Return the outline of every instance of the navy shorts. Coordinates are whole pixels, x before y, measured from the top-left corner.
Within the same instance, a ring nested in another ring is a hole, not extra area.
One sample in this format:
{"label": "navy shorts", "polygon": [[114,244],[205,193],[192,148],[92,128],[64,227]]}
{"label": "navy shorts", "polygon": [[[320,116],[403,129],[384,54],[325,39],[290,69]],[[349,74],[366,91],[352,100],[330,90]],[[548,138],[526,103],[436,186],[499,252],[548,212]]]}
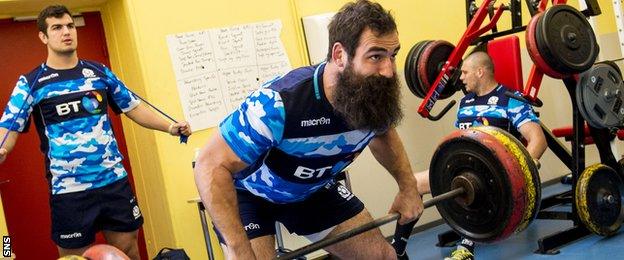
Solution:
{"label": "navy shorts", "polygon": [[73,249],[88,246],[94,242],[96,231],[105,230],[120,232],[129,232],[137,230],[144,222],[135,196],[132,191],[127,178],[124,178],[106,186],[80,192],[51,195],[50,200],[52,223],[52,239],[60,248]]}
{"label": "navy shorts", "polygon": [[[353,217],[359,213],[364,209],[364,205],[359,199],[340,183],[335,183],[322,188],[304,201],[286,204],[276,204],[254,195],[245,190],[237,190],[237,197],[240,215],[242,223],[249,239],[275,234],[275,222],[278,221],[284,225],[290,232],[299,235],[308,235],[317,233],[323,231],[339,224]],[[216,233],[221,243],[225,243],[219,231],[215,228]]]}

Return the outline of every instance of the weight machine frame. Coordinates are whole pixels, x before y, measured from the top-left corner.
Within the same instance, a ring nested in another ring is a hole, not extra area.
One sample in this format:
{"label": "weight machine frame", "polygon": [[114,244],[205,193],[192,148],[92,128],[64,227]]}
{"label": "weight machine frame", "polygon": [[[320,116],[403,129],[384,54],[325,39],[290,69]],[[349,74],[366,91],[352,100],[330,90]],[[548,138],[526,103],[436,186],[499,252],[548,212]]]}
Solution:
{"label": "weight machine frame", "polygon": [[[579,219],[574,201],[574,193],[577,180],[585,168],[585,121],[582,117],[575,101],[576,86],[579,79],[578,75],[571,75],[562,79],[572,101],[572,126],[571,151],[567,149],[563,143],[554,136],[550,129],[541,123],[542,129],[546,137],[548,147],[570,170],[572,174],[572,186],[571,190],[542,199],[540,209],[536,218],[541,219],[568,220],[573,222],[572,228],[554,233],[538,239],[538,249],[534,252],[542,254],[559,254],[559,248],[591,234]],[[495,38],[521,32],[526,30],[526,25],[522,25],[522,9],[520,0],[511,0],[509,6],[502,5],[494,7],[495,0],[484,0],[478,9],[474,0],[466,0],[466,12],[467,28],[442,68],[420,105],[418,111],[420,115],[434,121],[440,120],[454,105],[455,100],[448,103],[438,115],[432,115],[431,111],[458,65],[463,55],[471,45],[480,46]],[[623,171],[612,152],[609,142],[615,137],[615,133],[608,129],[598,129],[588,125],[590,134],[598,148],[601,162],[623,173]],[[537,97],[544,74],[533,64],[521,97],[513,95],[511,97],[538,107],[543,104]],[[525,0],[531,16],[546,10],[549,0]],[[438,246],[449,246],[460,237],[453,230],[438,235]],[[511,11],[511,28],[504,31],[498,31],[496,24],[505,10]],[[595,16],[601,13],[597,0],[585,0],[587,6],[586,10],[581,11],[586,17]],[[571,204],[571,212],[546,210],[560,204]],[[567,0],[552,0],[553,5],[566,4]],[[490,21],[485,26],[481,27],[487,16]],[[492,33],[483,36],[488,30]]]}

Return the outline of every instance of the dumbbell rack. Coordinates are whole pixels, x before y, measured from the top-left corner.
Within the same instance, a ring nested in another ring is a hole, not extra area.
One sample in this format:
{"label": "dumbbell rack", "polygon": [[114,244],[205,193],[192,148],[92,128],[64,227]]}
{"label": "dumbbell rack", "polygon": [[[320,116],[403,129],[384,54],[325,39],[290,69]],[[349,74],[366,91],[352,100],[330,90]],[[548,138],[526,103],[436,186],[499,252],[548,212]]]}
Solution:
{"label": "dumbbell rack", "polygon": [[[541,124],[549,148],[570,170],[572,174],[572,189],[546,198],[542,199],[537,219],[569,220],[573,221],[573,227],[568,229],[545,236],[538,240],[538,249],[534,252],[542,254],[557,254],[559,248],[591,234],[579,219],[574,199],[577,180],[585,168],[585,121],[582,117],[576,102],[576,86],[579,79],[578,74],[562,79],[570,95],[572,106],[572,126],[571,151],[564,146],[545,125]],[[449,103],[438,116],[429,115],[433,105],[444,88],[445,83],[444,78],[453,68],[466,50],[469,44],[475,44],[481,42],[486,42],[496,37],[511,34],[526,29],[526,26],[517,25],[521,18],[521,10],[519,6],[519,0],[511,0],[512,29],[502,32],[497,32],[495,25],[503,7],[493,8],[493,1],[484,1],[479,9],[474,8],[474,0],[466,0],[466,7],[468,27],[462,38],[444,66],[435,82],[419,108],[419,113],[424,117],[434,120],[441,118],[450,108],[454,103]],[[589,126],[590,134],[598,148],[601,162],[621,172],[624,171],[613,155],[609,142],[614,135],[607,129],[599,129]],[[522,97],[517,99],[534,104],[542,103],[536,98],[543,75],[534,65],[529,76],[529,80]],[[449,246],[460,238],[454,231],[438,234],[438,246]],[[531,15],[544,10],[547,4],[547,0],[526,0]],[[600,12],[596,1],[588,0],[589,9],[582,12],[588,16]],[[563,204],[571,205],[571,211],[555,211],[546,209]],[[488,13],[490,17],[490,23],[481,29],[479,27]],[[486,28],[493,31],[489,35],[478,37]],[[553,0],[553,4],[565,4],[566,0]]]}

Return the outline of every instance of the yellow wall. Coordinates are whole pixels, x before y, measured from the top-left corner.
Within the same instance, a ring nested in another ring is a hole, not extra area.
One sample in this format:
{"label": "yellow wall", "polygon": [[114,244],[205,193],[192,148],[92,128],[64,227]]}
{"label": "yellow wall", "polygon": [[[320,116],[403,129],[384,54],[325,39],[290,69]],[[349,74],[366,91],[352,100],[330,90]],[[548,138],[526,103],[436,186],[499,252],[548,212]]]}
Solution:
{"label": "yellow wall", "polygon": [[[128,144],[129,153],[135,181],[137,194],[145,219],[144,228],[148,252],[151,256],[163,246],[175,246],[175,237],[168,197],[167,188],[164,183],[165,179],[161,161],[163,156],[157,151],[164,149],[159,146],[175,143],[175,138],[170,138],[165,134],[147,130],[124,118],[124,130]],[[154,101],[149,90],[146,86],[151,83],[146,82],[145,70],[137,42],[137,34],[132,11],[133,6],[129,5],[127,1],[110,1],[102,8],[102,18],[104,23],[112,68],[125,83],[135,92],[158,106],[165,111],[170,111],[172,116],[180,118],[172,107],[164,102]],[[178,150],[171,154],[179,155]],[[179,161],[184,159],[176,157]]]}
{"label": "yellow wall", "polygon": [[[170,34],[267,20],[280,19],[283,25],[281,37],[293,67],[305,65],[307,61],[301,36],[300,17],[337,10],[346,1],[312,0],[217,1],[189,0],[176,2],[141,0],[110,0],[100,7],[105,28],[112,68],[130,88],[175,118],[182,120],[183,116],[165,37]],[[144,226],[150,259],[162,247],[180,247],[185,249],[192,259],[207,259],[196,206],[186,202],[198,196],[193,179],[191,164],[194,148],[201,147],[214,130],[196,132],[190,139],[187,145],[179,145],[176,139],[162,133],[146,130],[124,118],[124,129],[127,140],[138,196],[146,221]],[[429,39],[444,39],[456,44],[465,28],[464,1],[452,0],[426,1],[384,0],[379,2],[393,12],[398,23],[402,48],[398,58],[398,67],[402,68],[408,49],[418,41]],[[604,14],[596,20],[601,34],[615,32],[610,0],[599,0]],[[523,2],[525,21],[528,21],[528,12]],[[0,232],[6,233],[6,227],[0,224]],[[499,28],[504,30],[507,23],[502,23]],[[501,18],[507,20],[508,16]]]}
{"label": "yellow wall", "polygon": [[596,21],[596,26],[598,30],[597,34],[601,35],[604,34],[616,32],[617,28],[616,29],[615,18],[613,8],[612,1],[606,0],[598,0],[602,13],[601,15],[595,17]]}
{"label": "yellow wall", "polygon": [[[136,0],[130,1],[110,0],[102,9],[113,70],[133,90],[175,118],[183,118],[176,85],[165,37],[170,34],[216,27],[221,27],[279,18],[283,23],[282,39],[293,66],[300,66],[302,62],[299,38],[292,36],[297,35],[293,19],[291,15],[293,6],[287,1],[261,1],[227,2],[185,1],[183,5],[159,5],[147,0]],[[187,203],[188,199],[197,197],[197,192],[194,184],[191,165],[194,148],[201,147],[213,131],[200,131],[191,136],[187,145],[179,145],[176,139],[163,134],[145,130],[132,123],[124,122],[124,129],[128,140],[130,157],[136,182],[139,201],[147,218],[145,227],[148,249],[151,256],[164,246],[184,248],[193,259],[206,259],[206,254],[196,205]]]}

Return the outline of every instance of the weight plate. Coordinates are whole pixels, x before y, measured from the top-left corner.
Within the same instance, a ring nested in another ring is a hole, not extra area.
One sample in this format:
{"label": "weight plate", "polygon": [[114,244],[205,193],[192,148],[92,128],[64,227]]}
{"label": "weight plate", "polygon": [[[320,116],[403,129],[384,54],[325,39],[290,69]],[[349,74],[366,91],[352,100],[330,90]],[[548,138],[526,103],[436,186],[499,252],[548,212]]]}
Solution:
{"label": "weight plate", "polygon": [[609,64],[605,63],[599,63],[586,72],[582,74],[576,89],[577,104],[582,115],[588,123],[597,128],[609,128],[622,126],[624,121],[624,84],[618,70]]}
{"label": "weight plate", "polygon": [[581,220],[588,229],[596,234],[604,236],[610,236],[616,234],[624,220],[624,209],[621,204],[624,199],[624,183],[617,172],[610,167],[602,164],[596,164],[585,169],[577,181],[575,193],[575,202],[578,214]]}
{"label": "weight plate", "polygon": [[477,179],[480,185],[475,185],[478,192],[474,194],[474,203],[467,206],[459,200],[450,200],[441,202],[436,205],[441,215],[452,228],[464,236],[474,241],[489,243],[501,240],[516,232],[521,224],[529,201],[527,187],[518,159],[495,137],[485,132],[472,128],[465,130],[457,130],[447,137],[437,149],[433,156],[430,167],[430,184],[433,197],[452,189],[453,182],[458,178]]}
{"label": "weight plate", "polygon": [[599,49],[593,30],[591,26],[583,14],[569,5],[559,4],[548,8],[537,23],[535,31],[538,49],[547,64],[554,70],[562,74],[573,74],[582,72],[590,68],[594,63],[598,55]]}

